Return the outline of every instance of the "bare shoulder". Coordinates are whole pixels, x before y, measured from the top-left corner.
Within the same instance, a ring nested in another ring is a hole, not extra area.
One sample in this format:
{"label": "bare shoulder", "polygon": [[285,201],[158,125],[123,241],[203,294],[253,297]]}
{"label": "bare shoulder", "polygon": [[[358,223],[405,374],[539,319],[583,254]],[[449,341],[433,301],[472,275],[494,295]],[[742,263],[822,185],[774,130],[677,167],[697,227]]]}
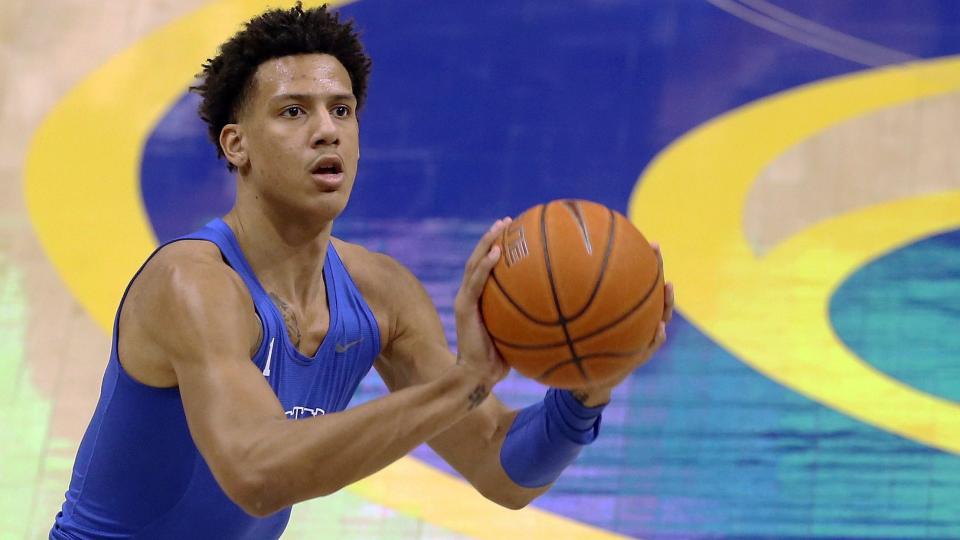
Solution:
{"label": "bare shoulder", "polygon": [[371,251],[360,245],[343,241],[336,238],[332,238],[335,247],[354,281],[366,297],[368,292],[374,296],[390,296],[402,289],[399,285],[410,285],[419,283],[416,277],[401,263],[389,255]]}
{"label": "bare shoulder", "polygon": [[216,334],[224,332],[233,336],[231,347],[241,347],[246,351],[254,349],[260,332],[251,297],[239,275],[224,262],[218,248],[210,242],[195,240],[184,240],[164,246],[146,264],[131,286],[121,309],[119,331],[119,355],[125,368],[142,382],[157,386],[171,386],[176,383],[174,370],[177,359],[200,359],[204,346],[212,340],[221,341]]}
{"label": "bare shoulder", "polygon": [[218,248],[210,242],[198,240],[183,240],[164,246],[146,263],[140,274],[133,283],[129,292],[127,301],[148,297],[162,305],[179,301],[202,300],[210,296],[228,295],[225,300],[253,303],[248,294],[230,294],[234,293],[247,293],[241,277],[223,260]]}
{"label": "bare shoulder", "polygon": [[396,334],[402,322],[401,318],[412,310],[425,309],[434,310],[432,302],[421,283],[411,271],[391,256],[371,251],[359,245],[332,238],[335,247],[350,275],[376,316],[381,328],[381,333],[385,338]]}

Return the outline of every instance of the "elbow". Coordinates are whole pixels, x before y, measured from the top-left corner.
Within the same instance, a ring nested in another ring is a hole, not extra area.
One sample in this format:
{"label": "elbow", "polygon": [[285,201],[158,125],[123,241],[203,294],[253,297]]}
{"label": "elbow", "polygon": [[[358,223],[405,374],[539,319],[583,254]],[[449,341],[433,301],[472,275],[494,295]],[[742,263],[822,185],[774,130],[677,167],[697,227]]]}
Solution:
{"label": "elbow", "polygon": [[298,493],[295,487],[283,479],[284,475],[276,471],[270,471],[249,467],[241,471],[234,471],[231,480],[220,483],[226,495],[246,513],[257,518],[265,518],[298,502],[309,498],[322,497],[335,493],[345,486],[336,479],[331,478],[329,482],[311,485],[308,493]]}
{"label": "elbow", "polygon": [[250,452],[234,452],[230,459],[219,460],[220,467],[210,467],[216,479],[226,496],[246,513],[257,518],[267,517],[294,503],[289,499],[291,489],[284,489],[281,471],[271,470],[261,459],[250,459]]}
{"label": "elbow", "polygon": [[527,499],[513,498],[503,498],[505,499],[496,500],[492,501],[499,505],[510,510],[520,510],[526,507],[533,499],[531,498]]}
{"label": "elbow", "polygon": [[494,501],[501,506],[511,510],[519,510],[524,508],[532,502],[540,494],[535,492],[531,493],[527,490],[522,490],[505,496],[501,496],[499,499]]}
{"label": "elbow", "polygon": [[505,508],[512,510],[518,510],[522,509],[528,505],[547,489],[547,485],[542,488],[525,488],[518,486],[498,486],[490,488],[477,490],[487,499]]}
{"label": "elbow", "polygon": [[[253,517],[264,518],[283,510],[298,502],[335,493],[346,485],[347,473],[334,467],[308,468],[295,466],[298,462],[295,444],[278,449],[275,441],[288,440],[289,431],[282,431],[268,436],[258,433],[252,433],[234,437],[228,441],[220,441],[203,455],[223,493],[243,511]],[[275,425],[283,430],[293,424],[285,419]]]}
{"label": "elbow", "polygon": [[491,501],[505,508],[512,510],[519,510],[524,508],[537,497],[535,496],[530,496],[518,493],[505,495],[501,494],[495,497],[493,496],[485,496]]}
{"label": "elbow", "polygon": [[287,506],[280,501],[268,480],[268,476],[261,472],[248,470],[241,472],[235,472],[220,484],[226,495],[246,513],[257,518],[265,518]]}

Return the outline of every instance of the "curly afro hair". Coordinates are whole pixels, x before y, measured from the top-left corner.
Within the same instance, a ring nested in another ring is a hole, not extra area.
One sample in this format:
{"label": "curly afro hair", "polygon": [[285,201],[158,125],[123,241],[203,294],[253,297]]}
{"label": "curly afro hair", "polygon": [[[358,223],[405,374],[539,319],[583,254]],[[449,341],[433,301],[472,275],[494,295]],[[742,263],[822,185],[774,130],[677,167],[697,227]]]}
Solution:
{"label": "curly afro hair", "polygon": [[[339,14],[328,12],[326,5],[304,10],[299,0],[295,6],[287,10],[276,9],[268,11],[248,21],[244,28],[222,45],[218,56],[205,62],[202,71],[198,76],[203,82],[190,88],[202,97],[198,113],[208,126],[208,134],[217,149],[218,157],[222,158],[224,154],[219,142],[220,132],[226,124],[235,123],[252,87],[253,76],[260,65],[269,60],[291,55],[320,53],[332,55],[345,67],[349,75],[359,111],[366,97],[367,80],[371,69],[371,60],[366,54],[351,21],[340,23]],[[228,169],[235,170],[234,166],[228,162]]]}

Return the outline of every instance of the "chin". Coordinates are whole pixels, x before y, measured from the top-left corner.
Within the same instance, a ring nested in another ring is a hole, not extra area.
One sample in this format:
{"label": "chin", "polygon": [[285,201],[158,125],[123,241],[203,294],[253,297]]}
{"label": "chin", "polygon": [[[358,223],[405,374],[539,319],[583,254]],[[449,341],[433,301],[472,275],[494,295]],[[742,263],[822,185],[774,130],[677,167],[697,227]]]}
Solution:
{"label": "chin", "polygon": [[323,193],[319,196],[310,201],[307,207],[303,209],[315,220],[326,222],[336,219],[345,209],[347,205],[348,199],[347,195],[339,191]]}

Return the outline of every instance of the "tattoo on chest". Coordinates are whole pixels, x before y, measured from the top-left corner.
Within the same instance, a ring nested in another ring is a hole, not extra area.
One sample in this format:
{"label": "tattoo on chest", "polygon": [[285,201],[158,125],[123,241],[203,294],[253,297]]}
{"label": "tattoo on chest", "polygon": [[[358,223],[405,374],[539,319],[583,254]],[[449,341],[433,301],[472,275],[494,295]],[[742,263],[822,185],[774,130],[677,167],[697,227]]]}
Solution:
{"label": "tattoo on chest", "polygon": [[489,391],[482,383],[474,388],[468,397],[469,405],[469,410],[472,410],[478,406],[482,403],[489,393]]}
{"label": "tattoo on chest", "polygon": [[288,334],[295,347],[299,347],[301,339],[301,333],[299,327],[298,321],[294,312],[291,307],[274,293],[270,291],[269,295],[282,314]]}

